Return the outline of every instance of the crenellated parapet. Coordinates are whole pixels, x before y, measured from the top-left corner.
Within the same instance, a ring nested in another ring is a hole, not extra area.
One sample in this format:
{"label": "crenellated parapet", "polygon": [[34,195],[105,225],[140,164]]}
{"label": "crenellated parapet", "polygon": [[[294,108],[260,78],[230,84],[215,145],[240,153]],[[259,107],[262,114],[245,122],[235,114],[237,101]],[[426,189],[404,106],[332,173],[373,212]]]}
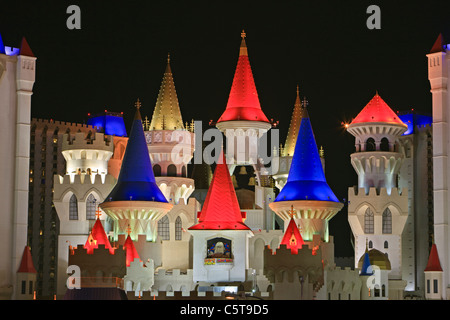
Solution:
{"label": "crenellated parapet", "polygon": [[99,245],[98,248],[93,249],[93,253],[88,253],[87,249],[84,248],[84,245],[78,245],[77,247],[69,249],[68,265],[74,265],[80,267],[81,277],[81,286],[91,286],[94,282],[98,287],[102,281],[105,282],[112,279],[122,279],[126,274],[126,250],[121,245],[115,249],[113,254],[103,245]]}
{"label": "crenellated parapet", "polygon": [[280,245],[280,247],[274,251],[270,247],[266,246],[264,252],[264,274],[272,283],[285,281],[289,282],[298,281],[298,276],[308,276],[310,283],[321,281],[323,274],[323,270],[321,250],[320,248],[315,249],[304,246],[298,250],[298,254],[292,254],[290,249],[285,246],[287,245]]}

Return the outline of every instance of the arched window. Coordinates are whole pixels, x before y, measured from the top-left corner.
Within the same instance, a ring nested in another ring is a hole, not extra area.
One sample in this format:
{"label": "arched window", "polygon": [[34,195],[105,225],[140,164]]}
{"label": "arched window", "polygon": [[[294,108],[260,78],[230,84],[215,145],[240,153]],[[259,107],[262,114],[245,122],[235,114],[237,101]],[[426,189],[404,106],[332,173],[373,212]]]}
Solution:
{"label": "arched window", "polygon": [[368,138],[366,141],[366,146],[365,151],[376,151],[376,149],[375,140],[372,138]]}
{"label": "arched window", "polygon": [[383,151],[389,151],[389,142],[387,138],[383,138],[381,139],[380,150]]}
{"label": "arched window", "polygon": [[86,220],[95,220],[96,218],[96,200],[92,193],[87,197],[86,204]]}
{"label": "arched window", "polygon": [[161,176],[161,166],[157,164],[156,163],[153,167],[154,176],[157,177]]}
{"label": "arched window", "polygon": [[177,170],[175,165],[172,164],[168,166],[167,171],[167,176],[172,177],[176,177],[177,175]]}
{"label": "arched window", "polygon": [[78,203],[77,198],[74,193],[72,195],[69,202],[69,220],[78,220]]}
{"label": "arched window", "polygon": [[167,216],[165,216],[159,220],[158,223],[158,234],[162,240],[170,240],[170,235],[169,220]]}
{"label": "arched window", "polygon": [[382,216],[382,233],[387,234],[391,234],[392,232],[392,216],[391,212],[389,208],[386,208],[383,213]]}
{"label": "arched window", "polygon": [[181,216],[178,216],[175,222],[175,240],[182,240],[182,221],[180,217]]}
{"label": "arched window", "polygon": [[364,232],[370,234],[374,233],[374,216],[372,210],[369,208],[367,208],[365,212],[364,223]]}
{"label": "arched window", "polygon": [[387,249],[388,249],[389,245],[388,246],[388,241],[385,241],[384,244],[384,248]]}
{"label": "arched window", "polygon": [[373,242],[370,240],[368,243],[368,248],[371,249],[373,248]]}

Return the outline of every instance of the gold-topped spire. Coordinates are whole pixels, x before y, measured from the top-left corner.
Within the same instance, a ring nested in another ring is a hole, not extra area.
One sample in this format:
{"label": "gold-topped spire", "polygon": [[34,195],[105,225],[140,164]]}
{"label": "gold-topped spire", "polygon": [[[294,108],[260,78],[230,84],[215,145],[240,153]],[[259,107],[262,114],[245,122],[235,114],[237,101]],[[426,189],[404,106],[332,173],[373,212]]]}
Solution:
{"label": "gold-topped spire", "polygon": [[182,118],[172,73],[170,65],[170,53],[167,54],[167,64],[160,88],[153,114],[149,128],[149,130],[180,130],[184,129],[184,124]]}
{"label": "gold-topped spire", "polygon": [[244,30],[242,30],[241,34],[242,42],[241,40],[240,52],[239,56],[247,56],[248,54],[247,48],[245,40],[246,36],[246,34]]}
{"label": "gold-topped spire", "polygon": [[299,131],[302,118],[302,104],[300,99],[299,86],[297,84],[296,93],[296,98],[293,111],[291,120],[283,151],[279,153],[283,156],[293,156],[297,139],[297,135]]}
{"label": "gold-topped spire", "polygon": [[135,103],[135,107],[139,110],[141,106],[141,103],[139,98],[137,98],[137,101]]}
{"label": "gold-topped spire", "polygon": [[288,211],[289,213],[290,218],[294,218],[295,212],[293,206],[294,205],[291,205],[291,209]]}

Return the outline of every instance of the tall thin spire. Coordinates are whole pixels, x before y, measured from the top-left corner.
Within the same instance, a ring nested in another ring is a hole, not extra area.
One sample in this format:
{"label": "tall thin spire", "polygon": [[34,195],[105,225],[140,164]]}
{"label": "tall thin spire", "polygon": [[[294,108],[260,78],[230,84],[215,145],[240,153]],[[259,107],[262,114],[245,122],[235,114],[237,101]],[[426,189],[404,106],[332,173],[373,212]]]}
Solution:
{"label": "tall thin spire", "polygon": [[250,64],[245,39],[247,34],[242,30],[241,36],[242,38],[240,48],[240,52],[236,69],[226,108],[226,109],[217,122],[234,121],[250,121],[269,122],[262,110],[260,104]]}
{"label": "tall thin spire", "polygon": [[297,135],[299,131],[302,118],[302,103],[300,99],[299,88],[297,84],[297,94],[292,115],[290,124],[283,151],[283,156],[293,156],[297,139]]}
{"label": "tall thin spire", "polygon": [[184,129],[184,124],[182,118],[177,95],[170,63],[171,59],[169,52],[167,58],[167,63],[160,88],[150,125],[150,130],[171,130]]}

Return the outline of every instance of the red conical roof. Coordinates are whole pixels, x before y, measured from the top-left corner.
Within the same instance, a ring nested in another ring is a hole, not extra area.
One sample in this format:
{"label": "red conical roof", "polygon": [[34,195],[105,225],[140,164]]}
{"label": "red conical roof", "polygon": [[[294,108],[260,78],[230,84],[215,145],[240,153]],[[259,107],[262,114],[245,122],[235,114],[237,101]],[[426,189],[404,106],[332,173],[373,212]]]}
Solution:
{"label": "red conical roof", "polygon": [[140,258],[135,247],[130,235],[129,234],[123,246],[126,251],[126,266],[129,267],[131,262],[135,260],[136,258],[140,259]]}
{"label": "red conical roof", "polygon": [[21,55],[32,57],[35,57],[25,37],[23,37],[22,40],[19,53]]}
{"label": "red conical roof", "polygon": [[100,219],[97,219],[85,244],[85,249],[87,249],[88,254],[92,254],[94,249],[98,248],[99,245],[105,245],[105,248],[110,250],[110,254],[114,254],[114,249],[111,245],[109,241]]}
{"label": "red conical roof", "polygon": [[20,273],[37,273],[37,272],[34,266],[29,246],[25,246],[23,253],[22,260],[17,272]]}
{"label": "red conical roof", "polygon": [[406,127],[406,123],[405,125],[396,114],[378,94],[377,92],[376,94],[363,109],[351,123],[350,125],[360,123],[366,123],[381,122],[402,125]]}
{"label": "red conical roof", "polygon": [[445,49],[446,44],[443,36],[441,32],[438,37],[433,45],[433,46],[430,51],[430,53],[442,52],[446,50]]}
{"label": "red conical roof", "polygon": [[305,243],[293,218],[291,218],[291,219],[280,244],[285,245],[286,245],[286,247],[291,249],[291,254],[297,254],[299,249],[301,249],[302,245]]}
{"label": "red conical roof", "polygon": [[242,120],[249,121],[269,122],[262,110],[260,104],[250,64],[245,41],[245,33],[241,33],[242,39],[239,57],[226,109],[217,122]]}
{"label": "red conical roof", "polygon": [[424,271],[443,271],[441,267],[438,254],[436,245],[433,243],[431,248],[429,258],[428,263]]}
{"label": "red conical roof", "polygon": [[219,158],[219,162],[216,166],[212,180],[203,206],[198,218],[199,223],[189,228],[191,230],[201,230],[205,229],[214,230],[250,230],[250,228],[243,223],[243,216],[245,213],[241,212],[233,185],[223,152]]}

